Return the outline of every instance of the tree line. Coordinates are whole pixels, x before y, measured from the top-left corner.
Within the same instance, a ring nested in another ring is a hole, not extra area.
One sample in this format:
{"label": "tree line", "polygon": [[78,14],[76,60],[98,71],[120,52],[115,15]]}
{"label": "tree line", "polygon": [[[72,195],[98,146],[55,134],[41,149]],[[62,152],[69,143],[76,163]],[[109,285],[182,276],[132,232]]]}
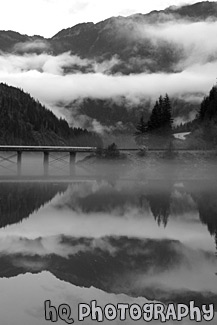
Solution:
{"label": "tree line", "polygon": [[141,116],[140,120],[136,127],[135,137],[137,142],[140,142],[141,138],[147,138],[151,136],[164,137],[169,137],[172,135],[173,125],[172,109],[170,100],[168,95],[167,93],[164,97],[160,96],[158,100],[156,102],[151,113],[148,121],[145,121],[143,116]]}

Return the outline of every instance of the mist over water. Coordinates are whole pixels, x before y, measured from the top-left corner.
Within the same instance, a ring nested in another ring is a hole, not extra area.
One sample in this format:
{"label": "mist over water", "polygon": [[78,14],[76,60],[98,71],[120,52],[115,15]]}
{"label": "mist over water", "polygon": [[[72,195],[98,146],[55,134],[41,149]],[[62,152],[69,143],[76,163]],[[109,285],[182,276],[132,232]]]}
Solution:
{"label": "mist over water", "polygon": [[[82,163],[76,167],[76,176],[69,181],[65,178],[45,181],[20,179],[11,181],[2,180],[0,184],[0,211],[1,215],[0,230],[0,288],[7,288],[9,297],[13,300],[10,287],[13,282],[19,289],[24,281],[31,281],[34,289],[32,301],[38,307],[32,315],[33,306],[30,299],[25,308],[26,312],[20,314],[16,324],[20,325],[27,319],[33,324],[43,324],[43,316],[40,312],[44,300],[51,299],[59,303],[68,303],[75,309],[82,300],[88,302],[95,299],[104,302],[111,303],[127,301],[142,303],[149,301],[171,302],[188,304],[193,299],[199,307],[203,304],[217,304],[216,274],[217,270],[216,250],[217,246],[217,187],[214,170],[209,169],[209,177],[201,179],[198,173],[190,179],[177,177],[177,166],[171,171],[172,162],[160,166],[162,172],[171,170],[158,179],[159,170],[153,168],[154,178],[145,178],[140,167],[133,171],[130,167],[123,164],[103,164],[82,169]],[[25,300],[28,293],[20,289],[15,295]],[[33,283],[41,283],[40,291]],[[193,323],[187,320],[183,324]],[[83,174],[83,179],[78,179]]]}

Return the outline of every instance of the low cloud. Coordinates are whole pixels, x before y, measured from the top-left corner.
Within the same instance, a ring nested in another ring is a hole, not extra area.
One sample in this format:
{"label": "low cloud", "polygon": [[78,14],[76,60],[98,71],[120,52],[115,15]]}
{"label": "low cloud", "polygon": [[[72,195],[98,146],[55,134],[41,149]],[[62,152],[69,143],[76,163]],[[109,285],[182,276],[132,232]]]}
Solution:
{"label": "low cloud", "polygon": [[[172,68],[174,69],[183,70],[190,67],[196,63],[202,65],[208,62],[217,61],[217,45],[215,41],[217,26],[217,22],[212,20],[191,22],[193,21],[180,19],[177,22],[176,17],[170,17],[169,21],[146,23],[145,22],[134,24],[134,28],[132,34],[129,34],[129,38],[149,40],[157,48],[162,46],[162,42],[166,42],[165,46],[168,45],[168,51],[178,49],[177,56],[177,61]],[[168,15],[166,15],[167,19]]]}
{"label": "low cloud", "polygon": [[[29,240],[25,238],[12,238],[8,237],[7,240],[1,240],[0,258],[6,254],[14,267],[21,267],[27,270],[41,271],[45,269],[55,270],[49,258],[45,259],[45,257],[52,256],[52,262],[58,257],[67,258],[66,265],[60,269],[66,275],[69,271],[72,276],[74,272],[69,267],[70,260],[72,266],[76,255],[76,265],[89,266],[89,256],[95,257],[97,270],[104,257],[107,261],[108,265],[114,263],[111,275],[102,269],[99,279],[107,280],[112,279],[109,287],[110,291],[118,293],[123,292],[130,295],[137,295],[142,296],[146,293],[149,297],[151,291],[152,293],[161,300],[166,297],[171,298],[177,295],[187,298],[193,292],[199,292],[204,296],[208,291],[211,297],[217,294],[217,290],[213,285],[215,282],[216,275],[215,275],[217,263],[214,255],[199,249],[195,250],[182,244],[181,242],[168,239],[158,239],[152,240],[144,238],[120,237],[116,236],[96,238],[78,238],[59,236],[58,237],[38,238],[34,240]],[[92,278],[92,285],[104,289],[104,285]],[[162,262],[162,251],[167,259],[167,264]],[[127,282],[128,286],[124,289],[123,284]],[[36,264],[31,257],[36,257]],[[88,278],[86,282],[83,278],[83,283],[88,283]],[[119,271],[122,270],[121,277]]]}
{"label": "low cloud", "polygon": [[[97,120],[80,114],[73,102],[80,103],[86,98],[110,100],[116,102],[121,98],[125,98],[125,104],[127,108],[134,106],[143,105],[144,101],[149,101],[150,105],[162,94],[168,93],[170,97],[175,97],[187,101],[200,104],[202,99],[216,82],[217,58],[217,45],[214,41],[217,28],[217,23],[212,21],[198,22],[192,22],[180,20],[176,21],[171,20],[163,23],[136,23],[131,33],[127,33],[127,24],[121,20],[120,26],[123,30],[124,37],[133,38],[142,41],[149,40],[155,49],[161,51],[163,46],[168,52],[175,50],[179,54],[176,60],[172,63],[171,71],[166,73],[160,72],[150,73],[147,67],[156,65],[157,56],[143,57],[136,55],[128,58],[124,63],[117,54],[108,60],[82,58],[69,52],[56,56],[47,53],[18,55],[14,54],[0,54],[0,81],[23,89],[54,111],[56,115],[66,117],[69,123],[76,126],[87,127],[92,130],[102,133],[108,130]],[[46,49],[47,43],[43,41],[34,41],[36,42],[18,43],[15,49],[24,51],[36,48]],[[129,71],[136,71],[132,67],[142,68],[140,72],[127,75],[120,74],[122,64],[129,67]],[[186,112],[179,116],[175,122],[186,121]],[[195,107],[193,113],[189,112],[187,119],[195,116]]]}
{"label": "low cloud", "polygon": [[[65,56],[45,60],[46,55],[21,58],[5,62],[5,58],[0,57],[0,81],[22,89],[30,94],[52,110],[55,114],[66,118],[70,125],[78,127],[87,127],[90,131],[95,131],[102,134],[108,131],[100,122],[95,119],[80,114],[78,110],[78,106],[71,104],[76,101],[82,101],[86,98],[111,100],[116,101],[124,96],[125,100],[126,108],[133,106],[141,105],[145,101],[152,103],[162,94],[168,93],[170,97],[177,97],[182,99],[193,98],[197,97],[198,104],[211,88],[215,82],[217,66],[217,62],[207,63],[203,65],[197,64],[188,68],[181,72],[167,74],[165,73],[154,73],[152,74],[144,73],[125,76],[123,75],[107,75],[101,72],[81,73],[77,73],[64,75],[63,72],[64,67],[61,60]],[[189,94],[198,94],[194,96],[189,97]],[[113,125],[116,129],[120,126]]]}
{"label": "low cloud", "polygon": [[[102,238],[92,239],[90,238],[82,239],[68,237],[66,238],[62,236],[52,236],[50,237],[38,238],[31,240],[24,237],[23,238],[15,237],[8,237],[4,239],[0,238],[1,247],[0,250],[0,257],[3,255],[17,255],[19,254],[23,256],[38,256],[43,257],[54,254],[60,256],[64,258],[68,258],[77,254],[84,252],[93,252],[99,249],[109,253],[110,255],[114,255],[118,248],[112,245],[108,237]],[[16,262],[16,258],[13,260]]]}
{"label": "low cloud", "polygon": [[56,75],[64,75],[64,69],[69,67],[76,66],[82,67],[90,65],[91,61],[85,59],[81,59],[80,57],[74,55],[70,55],[70,51],[62,54],[58,56],[54,56],[46,53],[38,54],[27,54],[23,55],[9,54],[2,54],[0,57],[0,71],[10,74],[11,73],[24,73],[30,71],[37,71],[41,73],[41,74],[46,73]]}
{"label": "low cloud", "polygon": [[[217,290],[213,286],[216,276],[215,274],[217,265],[214,256],[210,255],[199,250],[193,250],[188,248],[183,245],[179,245],[171,243],[169,249],[177,251],[178,261],[173,264],[168,263],[167,269],[163,270],[159,268],[154,268],[148,274],[144,274],[144,272],[137,272],[136,281],[134,281],[134,290],[140,290],[143,292],[150,292],[155,295],[158,295],[160,300],[164,299],[169,300],[177,296],[176,300],[186,299],[190,300],[198,295],[198,302],[201,300],[200,295],[203,297],[202,300],[215,300],[213,296],[217,294]],[[173,260],[177,260],[175,256]]]}
{"label": "low cloud", "polygon": [[47,72],[55,70],[51,63],[44,64],[43,68],[46,72],[41,72],[33,70],[22,72],[14,70],[9,73],[6,71],[1,63],[0,77],[1,81],[11,85],[20,87],[29,92],[44,103],[54,103],[61,102],[66,104],[79,98],[87,98],[85,97],[107,99],[123,96],[132,100],[132,101],[144,98],[144,97],[156,99],[160,94],[169,93],[170,96],[178,96],[187,93],[199,93],[203,94],[207,93],[210,88],[213,84],[216,78],[217,62],[213,62],[202,65],[196,64],[179,73],[157,73],[149,74],[143,73],[135,75],[124,76],[122,75],[118,76],[106,75],[102,73],[88,73],[84,74],[80,73],[64,75],[58,74],[58,70],[56,74]]}
{"label": "low cloud", "polygon": [[34,256],[36,255],[40,256],[44,256],[52,254],[56,254],[63,257],[67,258],[69,255],[73,255],[88,249],[85,245],[79,244],[71,246],[62,242],[61,236],[52,236],[54,237],[38,238],[31,240],[25,238],[9,237],[4,240],[0,239],[1,245],[0,254],[14,254],[18,254]]}
{"label": "low cloud", "polygon": [[[97,62],[96,60],[87,59],[83,59],[76,55],[71,55],[70,51],[56,56],[46,53],[37,54],[35,53],[20,55],[16,54],[6,54],[2,53],[0,56],[0,72],[11,73],[22,73],[30,71],[37,71],[41,73],[46,73],[56,75],[61,75],[63,76],[69,74],[81,72],[102,73],[109,74],[111,70],[114,66],[120,62],[117,56],[112,57],[110,60],[105,60],[101,62]],[[16,46],[20,46],[19,42]]]}
{"label": "low cloud", "polygon": [[50,46],[48,42],[44,40],[37,40],[33,41],[25,42],[20,42],[16,44],[15,43],[14,50],[16,52],[25,52],[38,51],[38,50],[42,51],[46,51],[50,49]]}

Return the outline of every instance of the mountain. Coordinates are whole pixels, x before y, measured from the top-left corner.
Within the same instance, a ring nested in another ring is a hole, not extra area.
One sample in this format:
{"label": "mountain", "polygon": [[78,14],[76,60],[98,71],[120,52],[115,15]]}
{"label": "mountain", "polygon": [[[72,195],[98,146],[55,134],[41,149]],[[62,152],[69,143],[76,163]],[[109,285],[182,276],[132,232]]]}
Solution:
{"label": "mountain", "polygon": [[[187,71],[187,77],[194,75],[195,63],[198,64],[197,70],[208,63],[217,63],[217,53],[213,39],[216,33],[215,24],[217,17],[217,2],[206,1],[178,7],[174,6],[158,11],[153,11],[147,14],[136,14],[126,17],[113,17],[97,23],[82,23],[60,31],[51,38],[47,39],[37,35],[32,36],[24,35],[11,31],[0,31],[0,53],[3,60],[1,64],[4,70],[4,64],[11,66],[13,61],[21,72],[36,70],[41,74],[46,73],[71,77],[79,73],[92,75],[97,73],[108,76],[115,75],[116,79],[120,76],[129,76],[142,74],[153,77],[153,90],[163,74],[169,74],[167,80],[174,80],[174,86],[171,81],[165,91],[161,90],[157,84],[156,89],[163,95],[167,92],[171,99],[175,123],[193,120],[199,108],[199,103],[204,95],[203,90],[182,90],[183,86],[180,81],[180,89],[175,84],[176,77],[182,79],[181,73]],[[96,131],[128,132],[132,134],[142,114],[147,120],[154,103],[154,98],[146,92],[144,83],[144,93],[132,95],[112,95],[108,98],[106,89],[102,91],[92,91],[92,85],[87,87],[89,91],[70,96],[70,100],[60,97],[55,104],[67,110],[67,118],[71,116],[70,122],[74,121],[83,128]],[[54,141],[63,142],[55,137],[48,135],[49,143]],[[207,33],[208,44],[201,45],[200,31],[204,42]],[[46,141],[40,137],[38,141],[32,135],[32,139],[38,143]],[[8,54],[19,55],[16,59]],[[38,58],[37,54],[47,54]],[[174,95],[170,93],[172,88]]]}
{"label": "mountain", "polygon": [[209,18],[213,18],[213,19],[217,18],[217,4],[214,0],[213,2],[207,1],[203,1],[205,2],[201,2],[190,5],[184,5],[180,7],[175,7],[173,6],[166,9],[165,12],[168,14],[175,14],[180,16],[180,18],[188,18],[196,20],[196,21],[201,20],[205,20]]}
{"label": "mountain", "polygon": [[[28,50],[28,44],[32,44],[35,42],[39,44],[43,41],[46,42],[46,41],[43,37],[39,36],[33,36],[23,35],[17,32],[8,30],[10,31],[0,31],[0,51],[5,52],[11,53],[15,52],[19,52],[19,48],[21,48],[21,45],[26,45],[26,50],[27,52],[31,51],[30,47]],[[35,52],[35,50],[32,51]],[[34,50],[34,45],[33,48]],[[36,50],[36,45],[35,48]]]}
{"label": "mountain", "polygon": [[[173,65],[181,59],[183,54],[181,49],[170,42],[163,39],[159,42],[153,42],[152,37],[145,32],[147,27],[161,23],[170,22],[170,23],[184,20],[193,21],[203,21],[207,19],[211,19],[215,20],[217,17],[217,2],[201,2],[193,5],[188,5],[180,7],[171,7],[161,11],[153,11],[148,14],[138,14],[127,17],[113,17],[100,22],[96,24],[90,23],[80,24],[70,28],[62,30],[50,39],[51,45],[55,53],[61,53],[65,51],[70,51],[74,54],[88,58],[94,58],[100,60],[110,59],[116,55],[119,57],[120,61],[113,69],[111,73],[120,72],[124,74],[135,73],[143,71],[150,72],[164,71],[168,72],[173,70]],[[144,36],[140,34],[144,32]],[[141,25],[143,30],[141,32]]]}
{"label": "mountain", "polygon": [[84,129],[78,128],[70,128],[67,122],[63,119],[59,119],[49,110],[36,101],[28,94],[19,89],[4,84],[0,84],[0,144],[17,145],[74,145],[85,146],[92,145],[97,146],[101,145],[101,140],[99,136]]}
{"label": "mountain", "polygon": [[51,53],[55,55],[69,51],[73,54],[85,58],[97,60],[98,63],[116,57],[118,62],[110,69],[109,73],[113,74],[118,73],[126,74],[142,72],[169,72],[177,70],[173,67],[184,57],[183,48],[163,38],[158,42],[153,41],[153,37],[148,32],[148,28],[163,23],[176,23],[183,20],[192,22],[209,20],[216,20],[217,16],[217,2],[201,2],[191,5],[186,5],[179,7],[170,7],[164,10],[158,11],[153,11],[147,14],[137,14],[126,17],[113,17],[95,24],[91,22],[79,24],[63,30],[59,32],[50,39],[46,39],[40,36],[32,36],[24,35],[11,31],[0,31],[0,51],[12,53],[20,52],[24,53],[35,52],[39,53],[44,52]]}
{"label": "mountain", "polygon": [[[86,123],[83,124],[85,128],[90,128],[90,121],[97,120],[105,131],[110,131],[114,134],[116,133],[120,134],[120,133],[124,134],[129,133],[133,134],[140,119],[142,115],[144,119],[147,122],[154,105],[149,99],[145,99],[139,103],[128,103],[127,99],[123,97],[119,97],[114,100],[91,98],[86,98],[82,101],[75,101],[64,107],[68,110],[68,114],[72,112],[76,111],[77,116],[86,116]],[[199,103],[188,102],[187,100],[175,98],[171,98],[171,103],[173,116],[175,124],[184,123],[193,119],[196,115],[199,108]],[[73,113],[71,113],[73,117]]]}

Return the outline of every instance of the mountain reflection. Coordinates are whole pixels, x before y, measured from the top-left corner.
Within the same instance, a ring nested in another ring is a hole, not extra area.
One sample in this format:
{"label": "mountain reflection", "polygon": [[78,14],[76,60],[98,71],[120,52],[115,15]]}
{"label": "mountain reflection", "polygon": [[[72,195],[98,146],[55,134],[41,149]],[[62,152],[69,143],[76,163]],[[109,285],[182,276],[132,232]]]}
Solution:
{"label": "mountain reflection", "polygon": [[[81,287],[94,287],[115,294],[123,293],[135,297],[142,296],[152,300],[167,302],[187,303],[191,300],[195,300],[197,304],[217,303],[217,289],[215,285],[216,280],[217,262],[214,252],[215,248],[209,234],[217,237],[217,184],[209,182],[186,182],[180,183],[153,181],[136,183],[125,181],[112,184],[103,180],[99,182],[77,182],[70,184],[38,183],[0,184],[1,210],[1,227],[12,226],[0,230],[0,277],[12,277],[26,272],[37,273],[43,271],[49,271],[60,279]],[[51,200],[58,193],[60,193],[52,203],[41,209],[35,214],[31,214]]]}
{"label": "mountain reflection", "polygon": [[0,228],[5,227],[8,225],[17,223],[22,221],[23,219],[28,218],[30,214],[36,211],[41,207],[48,202],[59,192],[63,192],[67,187],[66,185],[59,183],[60,184],[44,183],[29,183],[0,183]]}
{"label": "mountain reflection", "polygon": [[[93,286],[107,292],[119,294],[124,293],[128,295],[136,297],[141,296],[152,300],[156,299],[165,302],[189,303],[190,300],[195,300],[198,305],[212,303],[217,304],[217,291],[215,285],[213,288],[213,279],[206,276],[203,270],[204,263],[209,271],[213,272],[217,266],[215,256],[201,251],[197,251],[197,260],[195,260],[195,251],[186,247],[179,241],[166,239],[159,240],[131,238],[125,237],[105,237],[97,239],[91,238],[77,238],[61,236],[57,240],[62,249],[60,253],[46,255],[34,254],[34,249],[38,246],[42,245],[42,239],[39,238],[31,241],[23,242],[23,244],[32,247],[32,253],[4,255],[0,255],[0,277],[9,277],[28,272],[35,273],[45,270],[49,271],[61,280],[83,287],[89,287]],[[206,287],[201,282],[201,277],[206,277]],[[186,278],[190,284],[186,287]],[[195,289],[195,282],[197,286]]]}

